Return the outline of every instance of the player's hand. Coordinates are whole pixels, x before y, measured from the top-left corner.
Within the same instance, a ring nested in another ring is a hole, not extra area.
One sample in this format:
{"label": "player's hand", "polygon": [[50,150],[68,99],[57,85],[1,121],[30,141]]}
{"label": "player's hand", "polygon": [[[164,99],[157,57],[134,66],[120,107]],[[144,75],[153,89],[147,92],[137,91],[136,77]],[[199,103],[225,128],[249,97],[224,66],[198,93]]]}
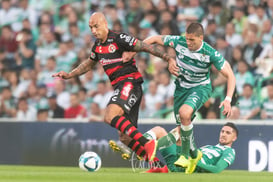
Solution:
{"label": "player's hand", "polygon": [[223,105],[224,108],[222,112],[222,114],[227,116],[227,118],[231,116],[232,108],[231,110],[231,105],[230,101],[226,100],[225,100],[221,102],[219,107],[220,109]]}
{"label": "player's hand", "polygon": [[168,68],[170,72],[170,73],[176,76],[179,76],[179,68],[176,63],[176,62],[173,58],[169,58],[171,59],[168,61],[169,66],[168,64]]}
{"label": "player's hand", "polygon": [[136,52],[123,52],[122,57],[123,63],[130,61],[136,54]]}
{"label": "player's hand", "polygon": [[64,79],[69,79],[70,78],[69,74],[63,71],[60,71],[60,72],[53,74],[52,77],[56,77]]}

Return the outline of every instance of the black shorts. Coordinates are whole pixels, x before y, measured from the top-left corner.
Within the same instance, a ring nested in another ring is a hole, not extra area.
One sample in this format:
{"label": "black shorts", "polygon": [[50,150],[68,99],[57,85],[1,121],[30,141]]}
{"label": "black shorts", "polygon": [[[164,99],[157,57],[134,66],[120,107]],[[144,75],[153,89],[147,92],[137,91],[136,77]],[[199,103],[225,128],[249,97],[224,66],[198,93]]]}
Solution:
{"label": "black shorts", "polygon": [[125,114],[134,126],[137,127],[137,123],[139,111],[139,109],[143,93],[142,90],[141,83],[137,82],[135,82],[132,80],[126,80],[121,83],[118,84],[115,88],[114,93],[110,100],[108,104],[116,104],[120,106],[124,110]]}

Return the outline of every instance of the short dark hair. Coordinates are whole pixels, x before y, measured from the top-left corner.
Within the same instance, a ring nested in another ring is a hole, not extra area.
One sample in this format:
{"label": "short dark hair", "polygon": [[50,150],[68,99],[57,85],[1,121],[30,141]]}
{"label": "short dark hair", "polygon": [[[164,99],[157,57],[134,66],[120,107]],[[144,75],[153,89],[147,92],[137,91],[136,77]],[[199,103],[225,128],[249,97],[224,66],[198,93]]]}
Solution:
{"label": "short dark hair", "polygon": [[204,36],[204,29],[202,25],[203,24],[201,24],[197,22],[195,22],[191,23],[188,27],[187,26],[186,33],[191,34],[195,34],[197,36]]}
{"label": "short dark hair", "polygon": [[228,123],[224,124],[224,126],[228,126],[231,127],[235,132],[237,137],[239,133],[239,132],[235,124],[231,122],[226,122]]}

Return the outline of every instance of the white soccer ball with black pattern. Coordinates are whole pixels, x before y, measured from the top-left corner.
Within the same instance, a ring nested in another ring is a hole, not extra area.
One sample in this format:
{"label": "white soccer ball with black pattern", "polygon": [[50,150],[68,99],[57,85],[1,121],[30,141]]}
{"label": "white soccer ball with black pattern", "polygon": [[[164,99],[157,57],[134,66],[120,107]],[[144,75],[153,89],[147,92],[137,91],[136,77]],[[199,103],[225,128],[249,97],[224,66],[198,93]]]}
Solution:
{"label": "white soccer ball with black pattern", "polygon": [[101,160],[100,156],[96,153],[91,151],[88,151],[84,153],[80,156],[79,161],[79,167],[83,170],[87,171],[92,172],[98,171],[101,167]]}

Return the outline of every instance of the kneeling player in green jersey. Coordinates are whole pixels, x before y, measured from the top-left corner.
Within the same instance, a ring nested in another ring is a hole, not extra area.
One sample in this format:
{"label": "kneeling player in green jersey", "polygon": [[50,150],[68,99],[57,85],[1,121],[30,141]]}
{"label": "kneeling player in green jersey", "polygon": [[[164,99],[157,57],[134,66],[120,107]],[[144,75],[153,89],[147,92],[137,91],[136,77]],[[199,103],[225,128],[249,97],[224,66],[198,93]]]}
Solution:
{"label": "kneeling player in green jersey", "polygon": [[[235,158],[235,151],[232,147],[233,142],[236,141],[238,134],[238,129],[233,123],[229,122],[224,124],[220,131],[219,138],[219,143],[215,145],[208,145],[201,147],[198,149],[202,154],[202,158],[195,164],[193,160],[189,159],[186,167],[184,168],[174,165],[174,162],[180,157],[181,153],[181,144],[179,134],[177,128],[173,129],[168,134],[165,129],[161,127],[157,126],[153,128],[143,135],[149,139],[157,139],[158,141],[157,150],[159,150],[166,163],[166,166],[162,165],[162,163],[155,165],[157,167],[152,167],[145,173],[165,173],[169,171],[174,172],[184,172],[190,174],[194,172],[201,173],[218,173],[224,170],[234,162]],[[109,141],[114,143],[119,150],[122,154],[126,154],[123,148],[120,144],[113,141]],[[131,156],[132,151],[129,151],[128,155]]]}
{"label": "kneeling player in green jersey", "polygon": [[[158,149],[163,157],[170,172],[184,172],[190,174],[194,172],[201,173],[218,173],[224,170],[234,162],[235,158],[235,151],[232,147],[233,142],[237,139],[238,134],[238,130],[234,124],[230,122],[224,124],[220,131],[219,139],[219,143],[215,145],[207,145],[199,148],[198,150],[202,153],[202,157],[197,164],[191,162],[191,159],[189,159],[189,163],[187,164],[186,168],[184,168],[174,165],[174,162],[180,157],[181,146],[177,145],[177,141],[180,139],[177,129],[174,129],[163,137],[158,140]],[[147,172],[155,172],[160,173],[162,169],[151,169]],[[156,128],[153,132],[157,133]],[[161,168],[165,170],[165,168]]]}

